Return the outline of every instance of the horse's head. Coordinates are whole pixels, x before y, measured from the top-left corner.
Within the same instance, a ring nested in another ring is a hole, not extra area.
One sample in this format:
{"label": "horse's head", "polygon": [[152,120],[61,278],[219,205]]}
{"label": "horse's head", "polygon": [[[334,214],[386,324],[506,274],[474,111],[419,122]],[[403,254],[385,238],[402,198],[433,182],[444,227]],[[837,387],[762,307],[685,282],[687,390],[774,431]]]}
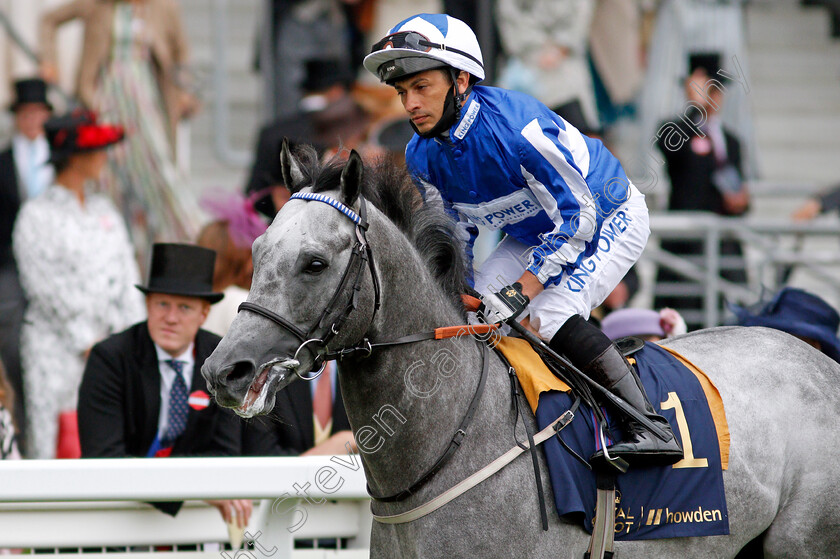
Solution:
{"label": "horse's head", "polygon": [[373,317],[376,297],[375,269],[367,259],[365,209],[364,200],[360,199],[363,177],[363,165],[357,153],[353,150],[345,167],[311,165],[302,167],[284,142],[281,154],[281,166],[285,183],[294,194],[277,215],[270,227],[253,245],[254,277],[249,296],[227,334],[201,369],[209,389],[221,405],[235,409],[238,414],[247,417],[269,412],[273,407],[276,392],[295,380],[317,371],[331,347],[341,347],[360,340]]}

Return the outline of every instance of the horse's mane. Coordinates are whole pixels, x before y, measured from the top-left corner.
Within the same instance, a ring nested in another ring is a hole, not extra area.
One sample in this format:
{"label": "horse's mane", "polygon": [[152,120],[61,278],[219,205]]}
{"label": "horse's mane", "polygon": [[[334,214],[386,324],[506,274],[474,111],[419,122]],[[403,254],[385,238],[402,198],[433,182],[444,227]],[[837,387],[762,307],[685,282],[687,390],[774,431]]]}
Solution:
{"label": "horse's mane", "polygon": [[[406,234],[433,276],[458,309],[462,309],[461,296],[468,288],[466,280],[467,265],[463,243],[457,236],[454,220],[444,212],[442,207],[424,203],[423,199],[404,167],[383,159],[374,165],[365,165],[362,189],[362,195]],[[345,162],[337,157],[321,164],[315,151],[307,146],[300,146],[294,151],[307,185],[313,185],[313,192],[321,192],[338,189]]]}

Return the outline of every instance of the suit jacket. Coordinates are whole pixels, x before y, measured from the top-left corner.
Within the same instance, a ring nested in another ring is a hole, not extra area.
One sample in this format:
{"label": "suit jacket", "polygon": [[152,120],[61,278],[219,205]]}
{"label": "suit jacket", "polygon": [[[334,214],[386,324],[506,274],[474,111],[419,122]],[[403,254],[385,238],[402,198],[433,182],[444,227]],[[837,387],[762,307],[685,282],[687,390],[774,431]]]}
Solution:
{"label": "suit jacket", "polygon": [[[676,211],[687,210],[708,211],[727,216],[723,203],[723,196],[713,182],[713,174],[718,166],[713,149],[705,153],[698,153],[695,142],[700,139],[695,130],[676,117],[669,122],[676,124],[687,139],[674,150],[668,149],[664,144],[665,135],[659,139],[658,147],[664,155],[671,186],[668,209]],[[724,127],[723,131],[727,153],[727,163],[734,166],[743,177],[740,141]],[[696,122],[695,114],[693,112],[691,119]]]}
{"label": "suit jacket", "polygon": [[0,268],[6,268],[14,265],[14,259],[12,251],[12,233],[15,220],[21,204],[17,171],[11,146],[0,154]]}
{"label": "suit jacket", "polygon": [[[145,320],[93,346],[87,363],[79,390],[78,411],[79,434],[83,458],[145,457],[157,434],[161,400],[160,395],[161,377],[156,353]],[[241,450],[240,420],[229,410],[221,408],[212,399],[208,407],[199,411],[190,407],[185,430],[174,444],[171,456],[228,456],[239,455]],[[206,383],[200,373],[201,366],[220,341],[218,336],[200,329],[195,339],[195,364],[190,391],[206,390]],[[152,503],[163,511],[174,515],[182,503]]]}
{"label": "suit jacket", "polygon": [[[242,451],[244,455],[252,456],[299,455],[314,446],[314,432],[312,394],[309,382],[299,380],[277,393],[275,407],[269,416],[256,418],[243,425]],[[337,380],[332,414],[333,422],[331,434],[351,429]]]}
{"label": "suit jacket", "polygon": [[[44,14],[40,23],[40,41],[42,61],[56,64],[56,33],[59,26],[70,20],[81,19],[84,24],[84,35],[82,49],[82,56],[77,78],[77,95],[87,107],[92,108],[100,70],[109,62],[112,50],[115,0],[72,0]],[[182,26],[178,4],[172,0],[147,0],[144,4],[144,31],[148,34],[153,62],[152,67],[159,86],[170,122],[170,133],[174,133],[175,126],[181,117],[179,113],[179,98],[181,91],[177,83],[178,68],[188,63],[188,48],[186,35]]]}

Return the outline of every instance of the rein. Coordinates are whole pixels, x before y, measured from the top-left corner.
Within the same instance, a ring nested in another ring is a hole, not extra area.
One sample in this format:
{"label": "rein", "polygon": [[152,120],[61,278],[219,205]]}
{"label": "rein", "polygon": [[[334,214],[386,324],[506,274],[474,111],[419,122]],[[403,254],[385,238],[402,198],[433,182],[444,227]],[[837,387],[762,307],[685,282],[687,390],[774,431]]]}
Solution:
{"label": "rein", "polygon": [[[336,209],[354,222],[357,241],[338,288],[317,321],[306,333],[279,314],[255,303],[245,302],[239,306],[239,310],[250,311],[270,320],[296,337],[301,343],[295,352],[294,359],[298,359],[299,352],[309,344],[316,344],[320,349],[316,355],[316,363],[321,362],[320,369],[312,375],[303,376],[295,368],[295,372],[302,380],[313,380],[319,376],[325,367],[327,360],[360,356],[368,357],[377,349],[429,340],[439,340],[467,335],[486,334],[496,329],[496,325],[464,325],[438,328],[432,331],[411,334],[388,341],[372,342],[366,337],[358,346],[345,347],[333,352],[326,351],[327,344],[337,335],[349,316],[358,307],[358,296],[366,262],[371,273],[375,294],[374,317],[380,305],[380,290],[372,253],[366,238],[366,232],[369,225],[366,219],[366,201],[359,195],[359,214],[333,198],[319,194],[298,192],[289,198],[325,203]],[[483,393],[489,368],[488,347],[483,345],[481,374],[475,394],[447,449],[431,468],[407,489],[391,495],[378,496],[373,494],[368,485],[368,492],[373,500],[384,502],[402,501],[412,495],[447,463],[463,441]],[[352,290],[340,316],[326,329],[327,318],[334,313],[334,309],[342,292],[352,280]],[[318,338],[316,333],[319,329],[326,332]],[[354,272],[356,277],[349,279]]]}

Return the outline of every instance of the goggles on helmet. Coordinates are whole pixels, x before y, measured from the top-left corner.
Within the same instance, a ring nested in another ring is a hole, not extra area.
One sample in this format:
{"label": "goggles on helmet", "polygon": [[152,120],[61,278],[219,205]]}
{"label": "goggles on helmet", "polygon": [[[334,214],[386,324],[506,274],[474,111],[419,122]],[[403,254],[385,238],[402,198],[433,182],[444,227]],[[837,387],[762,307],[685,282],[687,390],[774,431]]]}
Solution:
{"label": "goggles on helmet", "polygon": [[482,62],[472,55],[462,50],[454,48],[447,48],[445,45],[429,41],[427,37],[415,31],[407,31],[403,32],[398,32],[387,36],[372,46],[371,53],[389,48],[408,49],[420,52],[428,52],[433,48],[452,52],[466,57],[483,67]]}

